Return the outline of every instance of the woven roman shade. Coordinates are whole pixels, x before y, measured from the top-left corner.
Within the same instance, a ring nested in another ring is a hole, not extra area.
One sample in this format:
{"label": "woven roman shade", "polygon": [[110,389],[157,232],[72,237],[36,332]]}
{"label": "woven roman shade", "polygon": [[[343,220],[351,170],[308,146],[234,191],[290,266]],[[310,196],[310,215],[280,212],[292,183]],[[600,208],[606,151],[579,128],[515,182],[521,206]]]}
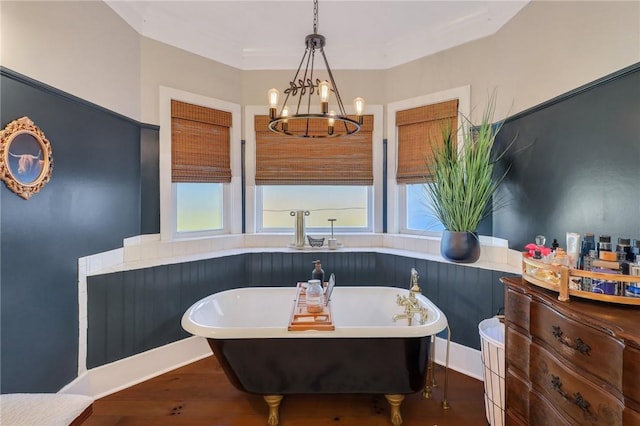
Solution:
{"label": "woven roman shade", "polygon": [[172,182],[189,182],[226,183],[231,181],[230,154],[230,129],[232,121],[232,114],[228,112],[171,100]]}
{"label": "woven roman shade", "polygon": [[[268,130],[269,116],[255,116],[256,144],[256,185],[373,185],[372,143],[373,115],[364,115],[361,131],[351,136],[319,139],[308,139],[283,136]],[[327,132],[325,126],[317,131]]]}
{"label": "woven roman shade", "polygon": [[396,179],[398,183],[424,183],[425,179],[429,179],[428,172],[425,165],[430,163],[432,156],[432,148],[442,144],[442,129],[449,125],[455,134],[457,127],[458,99],[443,102],[400,111],[396,111],[396,120],[398,143],[398,159]]}

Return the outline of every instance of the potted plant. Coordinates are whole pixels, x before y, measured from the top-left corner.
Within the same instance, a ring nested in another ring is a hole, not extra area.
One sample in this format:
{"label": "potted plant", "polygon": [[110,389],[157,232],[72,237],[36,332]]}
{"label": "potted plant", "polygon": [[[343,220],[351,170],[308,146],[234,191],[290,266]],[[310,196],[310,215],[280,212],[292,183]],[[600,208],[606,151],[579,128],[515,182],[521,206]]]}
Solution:
{"label": "potted plant", "polygon": [[493,201],[493,197],[508,171],[498,176],[494,176],[494,166],[504,155],[511,145],[513,141],[499,154],[493,153],[494,141],[503,123],[493,124],[493,118],[495,107],[495,91],[489,98],[488,105],[482,116],[482,121],[476,126],[467,118],[463,117],[464,121],[460,128],[462,148],[458,150],[457,135],[450,126],[445,126],[442,131],[443,139],[441,144],[437,144],[432,148],[433,154],[432,161],[426,164],[429,180],[425,186],[427,196],[430,200],[434,215],[444,226],[441,242],[441,255],[448,260],[461,263],[472,263],[478,260],[480,253],[480,246],[477,229],[481,221],[495,210],[497,206]]}

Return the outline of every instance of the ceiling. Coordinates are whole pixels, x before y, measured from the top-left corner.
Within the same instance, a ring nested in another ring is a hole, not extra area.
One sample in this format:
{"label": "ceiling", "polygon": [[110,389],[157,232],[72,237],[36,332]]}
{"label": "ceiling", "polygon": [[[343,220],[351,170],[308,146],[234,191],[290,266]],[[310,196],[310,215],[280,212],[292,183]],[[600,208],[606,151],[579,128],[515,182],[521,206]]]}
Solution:
{"label": "ceiling", "polygon": [[[326,37],[325,53],[332,69],[387,69],[495,33],[527,4],[529,0],[473,1],[447,0],[443,1],[425,0],[402,1],[398,0],[320,0],[318,8],[318,33]],[[243,70],[272,69],[296,69],[303,55],[305,35],[313,33],[313,0],[237,0],[231,1],[209,0],[184,1],[150,0],[104,0],[108,5],[141,35]]]}

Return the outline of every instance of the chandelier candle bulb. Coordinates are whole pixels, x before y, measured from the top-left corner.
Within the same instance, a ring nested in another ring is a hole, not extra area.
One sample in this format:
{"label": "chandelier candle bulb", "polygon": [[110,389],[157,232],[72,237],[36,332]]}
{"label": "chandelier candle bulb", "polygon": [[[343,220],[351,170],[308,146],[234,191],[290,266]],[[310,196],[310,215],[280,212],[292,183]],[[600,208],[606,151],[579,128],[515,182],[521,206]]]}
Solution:
{"label": "chandelier candle bulb", "polygon": [[321,110],[322,114],[327,114],[328,110],[328,102],[330,90],[330,86],[328,82],[326,80],[322,82],[321,82],[318,87],[319,88],[319,92],[321,103]]}
{"label": "chandelier candle bulb", "polygon": [[287,132],[288,130],[288,120],[287,118],[289,114],[289,111],[287,106],[284,106],[282,112],[282,128],[284,132]]}
{"label": "chandelier candle bulb", "polygon": [[365,103],[363,98],[359,97],[358,97],[354,99],[354,107],[358,122],[359,122],[361,125],[363,120],[362,117],[364,110]]}
{"label": "chandelier candle bulb", "polygon": [[328,127],[328,131],[329,135],[332,135],[334,131],[335,117],[335,110],[334,112],[333,110],[329,112]]}
{"label": "chandelier candle bulb", "polygon": [[279,92],[277,89],[273,88],[268,91],[269,110],[269,114],[270,118],[271,119],[275,118],[277,113],[276,111],[278,103],[279,97]]}

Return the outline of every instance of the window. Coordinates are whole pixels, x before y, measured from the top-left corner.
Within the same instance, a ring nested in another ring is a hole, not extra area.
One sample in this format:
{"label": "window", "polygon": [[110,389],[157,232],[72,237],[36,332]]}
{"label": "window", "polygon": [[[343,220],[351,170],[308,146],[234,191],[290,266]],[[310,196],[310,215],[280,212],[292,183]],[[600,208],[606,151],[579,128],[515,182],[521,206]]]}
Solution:
{"label": "window", "polygon": [[371,186],[327,185],[264,185],[259,188],[261,200],[261,221],[258,227],[259,231],[283,231],[293,228],[294,220],[290,215],[290,211],[305,210],[310,212],[305,222],[308,229],[314,231],[325,230],[331,227],[330,219],[337,219],[334,223],[334,231],[371,231]]}
{"label": "window", "polygon": [[160,172],[161,236],[163,240],[232,232],[239,232],[241,221],[239,212],[240,186],[240,109],[238,105],[172,89],[162,87],[160,91]]}
{"label": "window", "polygon": [[466,86],[388,104],[387,128],[396,130],[389,132],[388,145],[388,164],[390,178],[388,188],[388,232],[393,233],[400,232],[439,235],[443,229],[442,224],[434,217],[426,192],[425,184],[428,180],[424,163],[428,161],[431,151],[431,143],[437,143],[441,138],[441,130],[444,123],[450,122],[453,129],[457,128],[458,113],[469,116],[470,94],[470,87]]}
{"label": "window", "polygon": [[258,200],[257,231],[283,231],[292,229],[295,223],[289,212],[296,210],[305,210],[311,213],[306,219],[307,230],[326,231],[331,227],[330,219],[336,219],[334,231],[373,231],[372,219],[373,149],[372,139],[373,125],[373,115],[365,115],[361,132],[355,135],[324,139],[305,139],[286,137],[273,133],[267,128],[268,116],[255,116],[256,152],[256,175],[255,179]]}
{"label": "window", "polygon": [[179,233],[187,232],[208,231],[223,229],[223,213],[224,209],[223,184],[219,183],[176,183],[175,186],[177,199],[176,202],[176,231]]}
{"label": "window", "polygon": [[442,224],[432,214],[429,200],[425,192],[425,181],[430,181],[430,176],[426,175],[425,163],[431,161],[433,149],[438,147],[442,142],[442,130],[447,126],[453,129],[457,129],[458,99],[454,99],[437,103],[399,111],[396,112],[396,121],[398,140],[398,162],[396,178],[398,183],[406,184],[405,192],[406,196],[406,216],[404,220],[407,230],[426,231],[439,231],[443,229]]}
{"label": "window", "polygon": [[222,185],[231,181],[230,155],[230,137],[231,113],[175,100],[171,100],[171,145],[172,181],[175,185],[176,201],[176,232],[218,231],[224,228]]}
{"label": "window", "polygon": [[444,226],[433,214],[429,199],[426,193],[425,183],[419,184],[406,184],[405,210],[406,214],[405,218],[407,230],[424,231],[440,231],[444,230]]}

